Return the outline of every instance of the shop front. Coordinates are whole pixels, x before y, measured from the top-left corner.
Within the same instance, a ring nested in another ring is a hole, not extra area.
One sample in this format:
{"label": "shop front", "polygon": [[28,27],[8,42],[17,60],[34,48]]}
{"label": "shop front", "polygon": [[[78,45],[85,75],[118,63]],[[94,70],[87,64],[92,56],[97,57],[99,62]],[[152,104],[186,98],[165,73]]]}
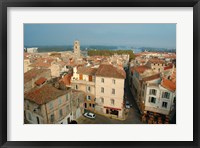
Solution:
{"label": "shop front", "polygon": [[105,106],[104,107],[106,110],[106,114],[111,115],[118,117],[119,117],[119,113],[120,114],[119,112],[122,110],[120,108],[116,108]]}

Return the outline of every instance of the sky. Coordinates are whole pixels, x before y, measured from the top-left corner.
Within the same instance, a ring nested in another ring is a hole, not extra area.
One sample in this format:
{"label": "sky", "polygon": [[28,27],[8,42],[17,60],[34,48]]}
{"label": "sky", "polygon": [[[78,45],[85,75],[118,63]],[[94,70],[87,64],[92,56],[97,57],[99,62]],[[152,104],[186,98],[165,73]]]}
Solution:
{"label": "sky", "polygon": [[73,45],[74,40],[79,40],[81,45],[102,45],[123,46],[144,47],[167,48],[176,48],[176,24],[24,24],[24,46],[42,46]]}

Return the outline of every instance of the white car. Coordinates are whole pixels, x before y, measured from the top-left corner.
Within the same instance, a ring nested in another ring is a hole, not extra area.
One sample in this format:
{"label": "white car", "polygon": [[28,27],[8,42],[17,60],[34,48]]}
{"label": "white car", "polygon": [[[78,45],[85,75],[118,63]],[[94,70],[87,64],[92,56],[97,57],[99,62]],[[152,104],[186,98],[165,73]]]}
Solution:
{"label": "white car", "polygon": [[130,103],[127,101],[126,100],[125,107],[128,109],[132,108],[131,107]]}
{"label": "white car", "polygon": [[84,112],[84,116],[88,118],[95,119],[96,115],[95,114],[90,112],[86,112],[85,114]]}

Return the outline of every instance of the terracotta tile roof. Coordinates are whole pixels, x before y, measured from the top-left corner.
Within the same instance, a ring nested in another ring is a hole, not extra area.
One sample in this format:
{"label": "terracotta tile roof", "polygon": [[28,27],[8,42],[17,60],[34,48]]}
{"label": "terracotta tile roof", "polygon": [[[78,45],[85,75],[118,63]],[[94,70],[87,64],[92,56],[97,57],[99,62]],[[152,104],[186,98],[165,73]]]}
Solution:
{"label": "terracotta tile roof", "polygon": [[176,55],[174,54],[171,55],[167,54],[163,56],[166,58],[171,58],[176,59]]}
{"label": "terracotta tile roof", "polygon": [[82,74],[91,75],[95,75],[95,74],[97,70],[97,68],[85,67],[79,67],[77,71],[78,74]]}
{"label": "terracotta tile roof", "polygon": [[33,67],[38,67],[49,68],[51,65],[54,60],[55,62],[55,59],[45,58],[40,58],[38,59],[32,64],[28,66]]}
{"label": "terracotta tile roof", "polygon": [[124,70],[122,69],[117,69],[119,68],[112,66],[114,65],[108,64],[101,64],[98,69],[96,73],[96,76],[108,77],[117,78],[125,79],[126,78],[126,74]]}
{"label": "terracotta tile roof", "polygon": [[142,66],[134,67],[135,71],[137,71],[139,73],[144,73],[145,71],[150,69],[150,68],[144,65]]}
{"label": "terracotta tile roof", "polygon": [[49,73],[50,74],[51,73],[50,69],[40,69],[34,68],[30,70],[25,73],[24,74],[24,83],[26,83],[30,81],[34,78],[36,78],[39,74],[44,73]]}
{"label": "terracotta tile roof", "polygon": [[160,74],[156,74],[148,77],[143,78],[143,81],[149,81],[154,80],[160,78]]}
{"label": "terracotta tile roof", "polygon": [[66,74],[61,80],[60,78],[60,82],[62,82],[66,85],[70,85],[71,84],[71,80],[72,74]]}
{"label": "terracotta tile roof", "polygon": [[41,87],[39,88],[34,88],[28,92],[24,94],[25,99],[29,100],[33,102],[35,102],[35,103],[40,105],[48,102],[66,94],[70,91],[68,90],[61,90],[56,88],[51,84],[46,84]]}
{"label": "terracotta tile roof", "polygon": [[173,68],[173,64],[169,64],[168,66],[164,67],[164,70],[172,69]]}
{"label": "terracotta tile roof", "polygon": [[137,57],[141,56],[143,54],[137,53],[135,53],[134,56]]}
{"label": "terracotta tile roof", "polygon": [[35,83],[36,85],[40,85],[44,83],[47,79],[43,77],[39,78]]}
{"label": "terracotta tile roof", "polygon": [[58,61],[60,62],[55,62],[55,64],[57,64],[63,67],[67,65],[64,61]]}
{"label": "terracotta tile roof", "polygon": [[150,59],[149,62],[155,64],[153,63],[158,64],[162,64],[166,63],[162,60],[158,59]]}
{"label": "terracotta tile roof", "polygon": [[163,78],[161,83],[161,87],[162,86],[167,89],[171,91],[175,91],[176,89],[176,83],[173,83],[172,81],[165,78]]}

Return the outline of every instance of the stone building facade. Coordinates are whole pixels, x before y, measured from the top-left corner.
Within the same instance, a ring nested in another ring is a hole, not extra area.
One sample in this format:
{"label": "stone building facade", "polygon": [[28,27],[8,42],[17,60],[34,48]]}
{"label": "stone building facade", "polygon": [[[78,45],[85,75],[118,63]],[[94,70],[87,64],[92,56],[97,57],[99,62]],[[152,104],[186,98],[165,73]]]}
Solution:
{"label": "stone building facade", "polygon": [[24,104],[25,118],[28,123],[33,124],[65,124],[70,123],[71,119],[72,121],[72,116],[71,89],[63,89],[63,90],[57,86],[53,84],[46,84],[39,88],[36,87],[29,91],[30,92],[25,93],[24,98],[25,102]]}

